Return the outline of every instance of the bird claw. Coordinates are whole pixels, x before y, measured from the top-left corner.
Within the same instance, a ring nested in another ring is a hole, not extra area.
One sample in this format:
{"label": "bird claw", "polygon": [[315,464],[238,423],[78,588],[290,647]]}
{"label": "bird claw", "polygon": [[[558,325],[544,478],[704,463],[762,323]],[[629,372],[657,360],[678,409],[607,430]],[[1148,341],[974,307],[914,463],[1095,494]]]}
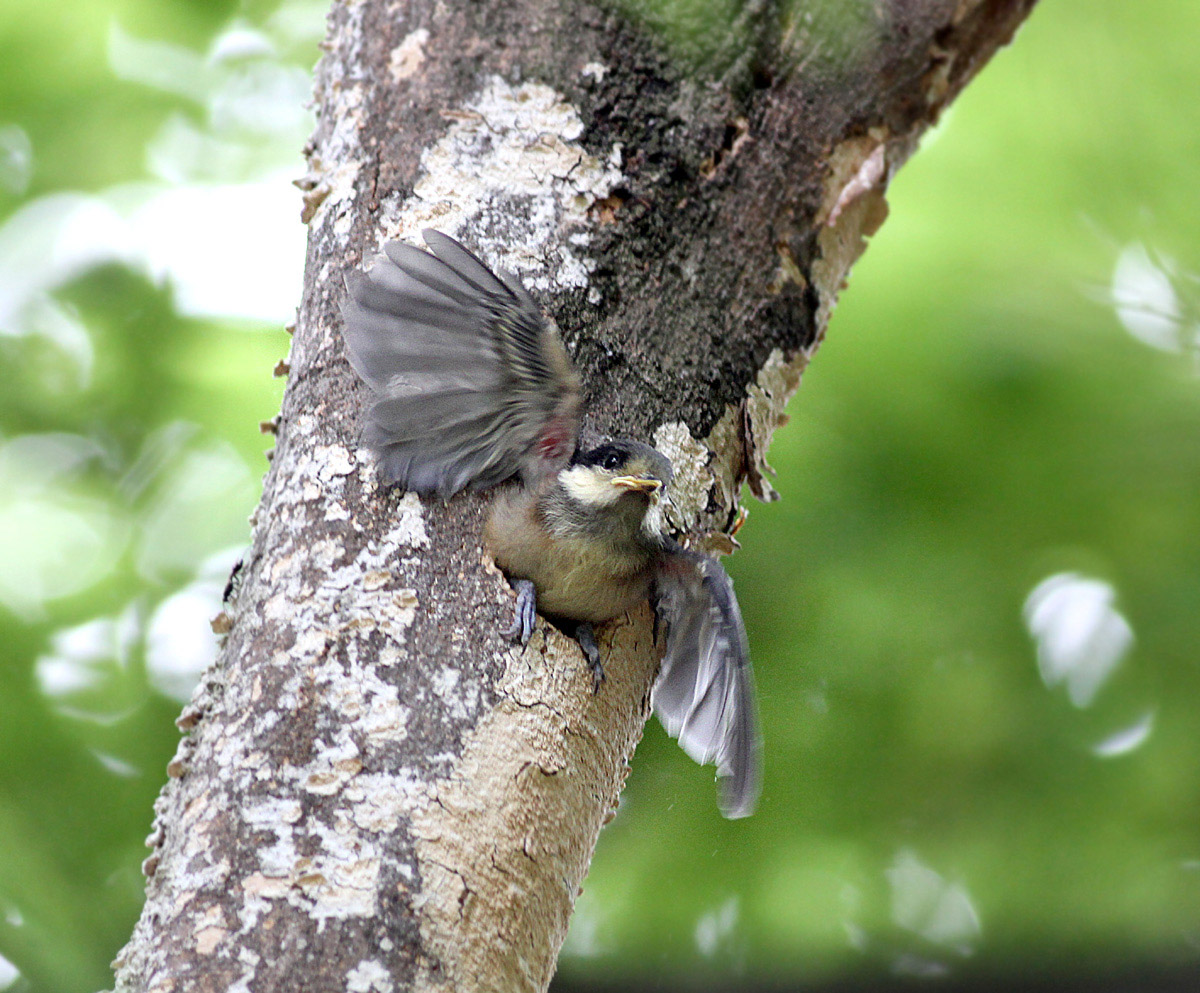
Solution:
{"label": "bird claw", "polygon": [[532,581],[523,579],[515,581],[514,585],[517,595],[513,624],[504,633],[507,638],[519,638],[522,645],[527,644],[534,628],[536,612],[536,589]]}
{"label": "bird claw", "polygon": [[597,694],[606,677],[595,638],[594,631],[591,624],[587,622],[581,622],[576,627],[575,636],[587,659],[593,680],[593,694]]}
{"label": "bird claw", "polygon": [[[521,579],[513,582],[517,595],[513,623],[504,633],[506,637],[519,639],[522,645],[527,644],[534,628],[536,617],[536,588],[532,581]],[[587,659],[593,682],[593,694],[598,693],[606,678],[593,628],[589,622],[579,622],[575,629],[575,636]]]}

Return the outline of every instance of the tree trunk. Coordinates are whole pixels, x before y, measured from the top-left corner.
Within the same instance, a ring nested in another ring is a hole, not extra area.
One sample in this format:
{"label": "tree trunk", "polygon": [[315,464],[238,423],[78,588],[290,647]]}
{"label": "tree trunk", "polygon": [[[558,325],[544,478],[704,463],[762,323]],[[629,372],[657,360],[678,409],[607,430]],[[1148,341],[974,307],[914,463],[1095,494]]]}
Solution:
{"label": "tree trunk", "polygon": [[1034,0],[883,0],[805,5],[746,2],[735,18],[687,33],[643,3],[641,21],[577,0],[336,2],[315,84],[319,121],[303,186],[310,234],[306,279],[272,465],[254,521],[254,541],[220,622],[224,649],[178,723],[186,733],[157,806],[145,910],[118,964],[118,989],[144,991],[545,990],[600,829],[614,809],[645,719],[657,660],[648,608],[599,632],[608,680],[596,696],[579,647],[544,622],[524,651],[503,638],[514,596],[479,544],[486,494],[427,501],[376,487],[370,455],[355,444],[364,391],[344,362],[338,315],[343,273],[362,266],[384,241],[435,227],[462,238],[492,264],[518,271],[559,323],[589,388],[589,429],[653,440],[676,464],[676,525],[719,549],[737,520],[740,482],[769,499],[764,451],[823,329],[848,268],[886,213],[885,184],[941,109],[1021,22]]}

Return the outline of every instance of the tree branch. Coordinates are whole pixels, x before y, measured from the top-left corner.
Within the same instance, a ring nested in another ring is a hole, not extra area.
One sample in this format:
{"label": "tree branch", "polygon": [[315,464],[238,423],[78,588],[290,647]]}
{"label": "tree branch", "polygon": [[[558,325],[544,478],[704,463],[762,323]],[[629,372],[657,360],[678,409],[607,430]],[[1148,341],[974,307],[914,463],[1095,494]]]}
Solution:
{"label": "tree branch", "polygon": [[764,454],[854,259],[886,213],[885,184],[941,110],[1024,18],[1033,0],[902,0],[846,6],[848,17],[813,21],[802,5],[746,4],[732,24],[711,26],[705,36],[730,39],[698,53],[673,26],[578,2],[412,0],[402,4],[335,2],[315,89],[319,118],[303,186],[310,250],[277,441],[240,587],[220,620],[225,646],[179,723],[186,733],[156,810],[146,909],[117,966],[120,990],[545,989],[600,828],[611,815],[644,723],[657,660],[647,608],[599,633],[609,679],[596,696],[579,647],[544,622],[523,652],[501,636],[513,595],[478,543],[486,495],[438,502],[378,489],[369,454],[355,444],[363,393],[342,357],[338,312],[343,276],[386,241],[432,226],[464,238],[491,263],[516,270],[558,320],[590,388],[590,430],[651,438],[677,465],[675,525],[717,548],[727,545],[742,480],[770,498]]}

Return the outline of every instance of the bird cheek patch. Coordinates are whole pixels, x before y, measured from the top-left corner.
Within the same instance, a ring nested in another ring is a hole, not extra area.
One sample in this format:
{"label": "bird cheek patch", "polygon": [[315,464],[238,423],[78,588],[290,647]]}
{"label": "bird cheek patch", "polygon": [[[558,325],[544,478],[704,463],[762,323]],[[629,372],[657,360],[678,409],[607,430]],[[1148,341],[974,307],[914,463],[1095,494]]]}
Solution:
{"label": "bird cheek patch", "polygon": [[584,466],[574,466],[560,473],[560,479],[567,493],[578,502],[588,506],[608,506],[616,502],[624,491],[612,485],[611,480]]}

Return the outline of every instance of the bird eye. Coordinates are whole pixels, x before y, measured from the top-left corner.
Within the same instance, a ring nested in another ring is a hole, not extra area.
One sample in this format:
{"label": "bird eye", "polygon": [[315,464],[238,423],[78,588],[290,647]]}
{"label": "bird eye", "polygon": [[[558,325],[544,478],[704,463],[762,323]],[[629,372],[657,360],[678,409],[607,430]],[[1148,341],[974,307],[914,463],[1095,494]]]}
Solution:
{"label": "bird eye", "polygon": [[616,470],[621,464],[621,458],[618,452],[611,452],[604,457],[602,464],[603,468],[607,470]]}

